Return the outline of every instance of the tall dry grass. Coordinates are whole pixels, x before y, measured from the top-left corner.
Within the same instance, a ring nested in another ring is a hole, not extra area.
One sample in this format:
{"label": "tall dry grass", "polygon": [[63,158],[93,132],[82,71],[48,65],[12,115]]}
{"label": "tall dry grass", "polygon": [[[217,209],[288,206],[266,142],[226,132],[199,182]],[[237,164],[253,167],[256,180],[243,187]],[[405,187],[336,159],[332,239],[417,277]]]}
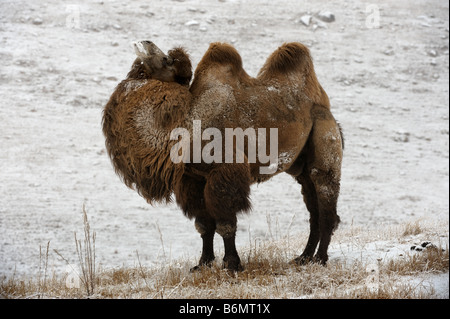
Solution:
{"label": "tall dry grass", "polygon": [[76,233],[74,234],[75,238],[76,248],[79,263],[81,270],[82,278],[83,285],[85,286],[86,292],[88,296],[94,294],[94,292],[97,280],[96,267],[95,241],[96,237],[96,233],[91,231],[85,207],[83,204],[83,214],[84,236],[84,246],[81,241],[76,238]]}
{"label": "tall dry grass", "polygon": [[[76,274],[80,273],[79,278],[83,285],[86,291],[86,295],[89,296],[93,295],[98,281],[96,267],[96,256],[95,247],[96,233],[91,230],[85,206],[83,204],[82,210],[83,216],[84,236],[84,240],[82,241],[78,239],[76,233],[74,233],[76,252],[80,272],[76,272],[76,270],[72,269]],[[64,256],[58,251],[54,250],[56,254],[64,260],[70,268],[72,266]]]}

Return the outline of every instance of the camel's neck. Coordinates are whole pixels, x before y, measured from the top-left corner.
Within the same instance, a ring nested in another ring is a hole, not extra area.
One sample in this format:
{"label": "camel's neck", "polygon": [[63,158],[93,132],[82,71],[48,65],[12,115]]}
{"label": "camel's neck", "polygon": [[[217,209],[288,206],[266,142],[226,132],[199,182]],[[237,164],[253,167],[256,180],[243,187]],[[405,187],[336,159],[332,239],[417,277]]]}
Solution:
{"label": "camel's neck", "polygon": [[127,79],[151,79],[151,76],[148,75],[145,68],[140,59],[136,59],[134,63],[133,64],[131,69],[127,75]]}

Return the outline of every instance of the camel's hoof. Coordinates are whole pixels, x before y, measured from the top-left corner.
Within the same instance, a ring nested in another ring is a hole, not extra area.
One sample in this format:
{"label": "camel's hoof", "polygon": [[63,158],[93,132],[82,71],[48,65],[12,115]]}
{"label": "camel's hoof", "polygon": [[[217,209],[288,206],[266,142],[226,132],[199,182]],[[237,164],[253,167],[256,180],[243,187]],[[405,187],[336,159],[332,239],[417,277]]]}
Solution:
{"label": "camel's hoof", "polygon": [[203,265],[196,265],[198,266],[193,266],[195,267],[190,268],[190,272],[192,273],[196,272],[201,271],[201,269],[205,266]]}
{"label": "camel's hoof", "polygon": [[208,264],[200,264],[191,268],[190,271],[191,273],[198,272],[199,272],[205,269],[211,268],[212,264],[210,263]]}
{"label": "camel's hoof", "polygon": [[223,268],[227,270],[236,272],[240,272],[244,270],[244,268],[241,264],[239,260],[237,262],[233,260],[229,261],[224,261],[223,266]]}
{"label": "camel's hoof", "polygon": [[236,266],[224,265],[223,269],[233,272],[242,272],[244,269],[244,267],[240,264]]}
{"label": "camel's hoof", "polygon": [[302,255],[298,257],[291,261],[291,264],[294,264],[300,266],[306,265],[312,263],[319,264],[325,266],[327,261],[327,258],[322,258],[317,255],[313,256],[315,257],[304,255]]}
{"label": "camel's hoof", "polygon": [[290,263],[296,265],[300,266],[308,264],[314,262],[311,260],[313,260],[312,256],[306,256],[302,255],[292,260]]}
{"label": "camel's hoof", "polygon": [[191,273],[195,272],[200,271],[204,268],[210,268],[212,266],[214,259],[214,258],[210,259],[206,260],[208,261],[202,261],[201,259],[198,265],[191,268],[190,271]]}

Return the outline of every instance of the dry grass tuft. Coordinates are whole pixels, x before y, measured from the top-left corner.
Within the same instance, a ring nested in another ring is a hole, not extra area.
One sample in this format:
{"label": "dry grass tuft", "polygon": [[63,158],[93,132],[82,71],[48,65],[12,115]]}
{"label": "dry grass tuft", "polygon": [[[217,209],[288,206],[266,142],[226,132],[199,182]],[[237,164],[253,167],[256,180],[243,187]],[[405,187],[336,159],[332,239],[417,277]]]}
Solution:
{"label": "dry grass tuft", "polygon": [[91,232],[86,210],[84,204],[83,209],[84,239],[84,244],[83,246],[81,240],[77,240],[76,233],[74,234],[75,238],[76,249],[82,276],[81,279],[86,290],[87,295],[89,296],[94,294],[94,290],[97,283],[96,268],[95,257],[96,259],[95,250],[95,242],[96,236],[95,232]]}
{"label": "dry grass tuft", "polygon": [[408,255],[401,259],[392,259],[387,262],[385,266],[385,271],[395,273],[399,275],[412,275],[423,272],[436,273],[445,272],[449,270],[449,254],[448,247],[444,248],[435,246],[426,249],[422,252]]}
{"label": "dry grass tuft", "polygon": [[406,224],[402,235],[404,236],[417,235],[423,232],[424,231],[421,225],[419,220],[415,220],[417,221],[410,222]]}

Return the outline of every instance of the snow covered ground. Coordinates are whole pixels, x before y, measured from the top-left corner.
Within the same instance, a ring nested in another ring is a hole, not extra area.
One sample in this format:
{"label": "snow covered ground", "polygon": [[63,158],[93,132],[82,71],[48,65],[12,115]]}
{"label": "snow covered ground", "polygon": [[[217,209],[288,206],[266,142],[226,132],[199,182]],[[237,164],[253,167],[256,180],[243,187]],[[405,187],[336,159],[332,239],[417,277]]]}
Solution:
{"label": "snow covered ground", "polygon": [[[231,42],[241,54],[248,74],[255,76],[269,54],[284,42],[299,41],[308,45],[312,53],[318,78],[330,97],[333,113],[343,126],[346,140],[339,207],[342,227],[404,224],[425,217],[448,226],[449,214],[449,5],[444,1],[378,1],[373,4],[360,0],[338,2],[314,1],[248,1],[240,0],[202,1],[198,0],[158,1],[98,1],[76,0],[69,3],[53,0],[40,1],[0,1],[0,275],[30,275],[39,271],[39,246],[43,248],[50,242],[49,268],[62,273],[66,265],[51,249],[55,249],[75,264],[74,231],[82,238],[82,205],[86,206],[91,225],[97,234],[96,249],[97,261],[105,267],[136,265],[136,250],[143,265],[147,266],[177,258],[199,258],[202,243],[191,221],[186,219],[175,205],[151,207],[133,191],[126,188],[114,173],[105,151],[101,125],[102,109],[117,83],[124,78],[135,57],[131,41],[149,39],[165,51],[179,45],[189,49],[194,68],[212,41]],[[237,246],[243,247],[256,238],[265,238],[309,232],[308,213],[301,198],[300,187],[290,176],[280,175],[265,183],[252,188],[253,213],[239,219]],[[317,17],[322,10],[334,14],[335,21],[325,22]],[[448,242],[448,230],[441,235]],[[216,249],[223,248],[218,237]]]}

